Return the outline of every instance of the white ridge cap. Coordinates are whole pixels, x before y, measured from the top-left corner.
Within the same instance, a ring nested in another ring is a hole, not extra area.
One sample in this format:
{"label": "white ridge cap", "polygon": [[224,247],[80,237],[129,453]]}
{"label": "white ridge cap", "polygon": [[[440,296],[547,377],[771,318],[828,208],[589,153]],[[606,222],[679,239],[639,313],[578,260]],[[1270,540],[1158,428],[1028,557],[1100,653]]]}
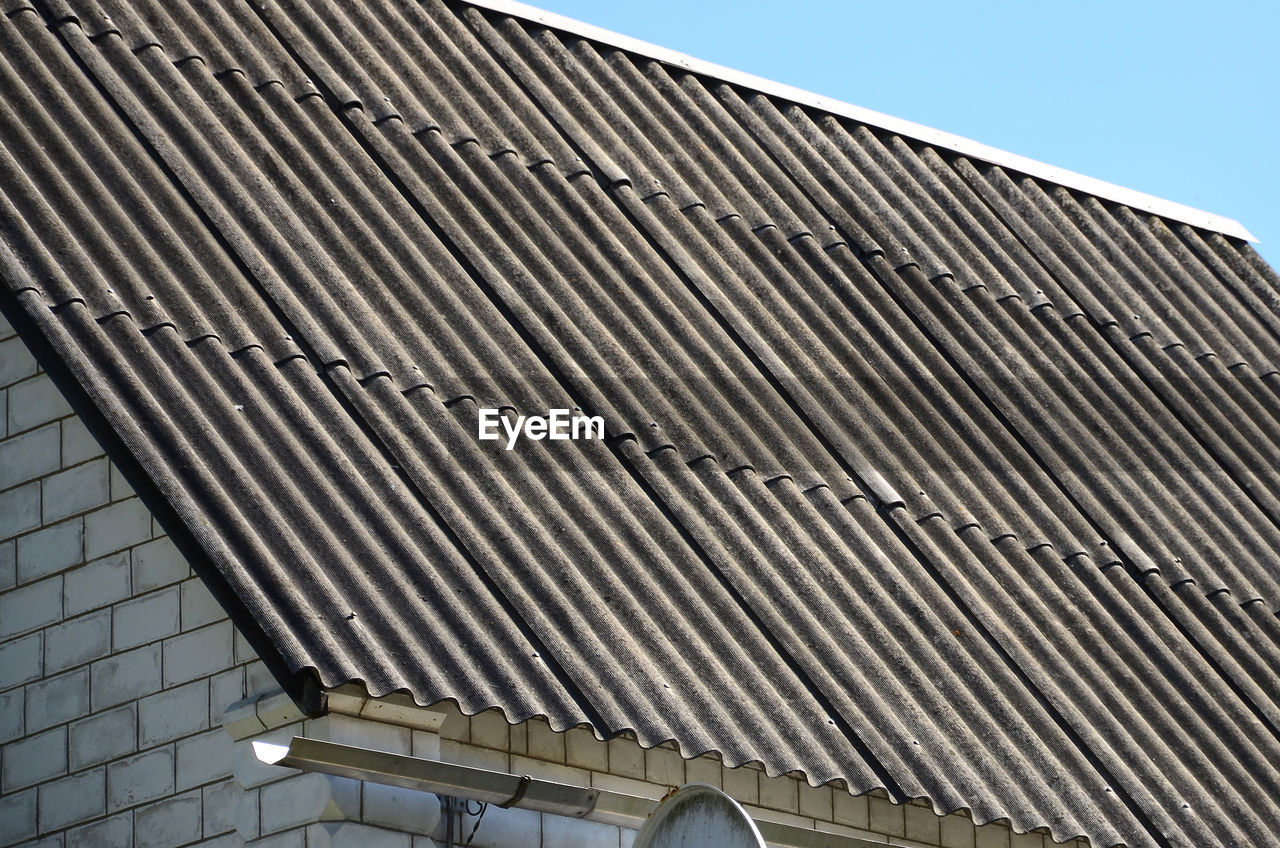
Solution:
{"label": "white ridge cap", "polygon": [[464,0],[468,4],[575,34],[697,73],[851,119],[928,144],[1132,207],[1149,213],[1252,242],[1258,239],[1238,221],[1080,174],[977,142],[973,140],[726,67],[512,0]]}

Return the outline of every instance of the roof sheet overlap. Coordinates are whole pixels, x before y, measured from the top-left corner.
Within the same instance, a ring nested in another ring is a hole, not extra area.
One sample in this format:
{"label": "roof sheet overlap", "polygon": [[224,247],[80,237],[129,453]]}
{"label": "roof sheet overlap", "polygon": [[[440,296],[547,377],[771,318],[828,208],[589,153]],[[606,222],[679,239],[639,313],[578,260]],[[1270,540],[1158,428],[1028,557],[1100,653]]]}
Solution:
{"label": "roof sheet overlap", "polygon": [[[11,3],[0,30],[0,267],[8,303],[53,350],[230,592],[292,671],[435,701],[635,735],[646,747],[674,739],[680,750],[890,793],[1103,845],[1265,844],[1280,811],[1276,553],[1280,547],[1277,277],[1245,244],[846,119],[467,3],[223,3]],[[476,439],[478,407],[534,414],[565,407],[605,418],[607,441],[496,443]]]}

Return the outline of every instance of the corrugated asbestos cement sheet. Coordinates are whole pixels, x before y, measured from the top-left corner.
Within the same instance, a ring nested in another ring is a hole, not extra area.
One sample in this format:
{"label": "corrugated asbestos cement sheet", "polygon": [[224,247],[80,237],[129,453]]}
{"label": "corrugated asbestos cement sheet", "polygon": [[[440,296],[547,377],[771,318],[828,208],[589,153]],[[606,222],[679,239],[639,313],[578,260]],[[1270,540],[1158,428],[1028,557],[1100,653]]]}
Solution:
{"label": "corrugated asbestos cement sheet", "polygon": [[[50,345],[291,670],[413,696],[619,734],[765,768],[914,799],[1101,845],[1266,845],[1280,838],[1277,569],[1280,546],[1280,295],[1275,274],[1245,245],[542,27],[458,3],[49,3],[8,2],[0,34],[0,270],[6,307]],[[478,441],[479,407],[536,415],[558,407],[604,417],[605,441]]]}

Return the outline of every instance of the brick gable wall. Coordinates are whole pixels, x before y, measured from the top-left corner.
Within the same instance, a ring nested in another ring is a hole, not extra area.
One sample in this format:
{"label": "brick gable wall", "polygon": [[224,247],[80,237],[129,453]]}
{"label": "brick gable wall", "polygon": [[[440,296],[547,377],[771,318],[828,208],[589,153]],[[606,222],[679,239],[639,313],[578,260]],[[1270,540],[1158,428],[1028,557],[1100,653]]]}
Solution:
{"label": "brick gable wall", "polygon": [[222,708],[251,692],[277,686],[203,585],[7,323],[0,321],[0,845],[79,846],[151,845],[239,845],[230,740],[219,724]]}

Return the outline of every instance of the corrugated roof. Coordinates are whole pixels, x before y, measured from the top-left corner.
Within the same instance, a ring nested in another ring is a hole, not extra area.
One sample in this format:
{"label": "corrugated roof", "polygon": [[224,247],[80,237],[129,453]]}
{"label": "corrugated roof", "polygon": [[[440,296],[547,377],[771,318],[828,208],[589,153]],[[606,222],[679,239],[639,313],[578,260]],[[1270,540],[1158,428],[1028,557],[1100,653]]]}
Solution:
{"label": "corrugated roof", "polygon": [[[5,307],[72,380],[215,585],[288,672],[482,710],[679,745],[680,750],[907,798],[1103,845],[1265,844],[1276,839],[1280,810],[1276,552],[1280,550],[1280,302],[1276,274],[1245,244],[866,124],[506,14],[462,3],[10,3],[0,33],[0,265]],[[478,407],[537,414],[564,407],[605,418],[607,441],[523,441],[515,450],[476,437]]]}
{"label": "corrugated roof", "polygon": [[469,0],[475,6],[517,17],[660,61],[664,64],[763,93],[794,103],[843,117],[935,147],[987,162],[1164,217],[1253,242],[1258,240],[1238,221],[1029,158],[954,134],[711,62],[512,0]]}

